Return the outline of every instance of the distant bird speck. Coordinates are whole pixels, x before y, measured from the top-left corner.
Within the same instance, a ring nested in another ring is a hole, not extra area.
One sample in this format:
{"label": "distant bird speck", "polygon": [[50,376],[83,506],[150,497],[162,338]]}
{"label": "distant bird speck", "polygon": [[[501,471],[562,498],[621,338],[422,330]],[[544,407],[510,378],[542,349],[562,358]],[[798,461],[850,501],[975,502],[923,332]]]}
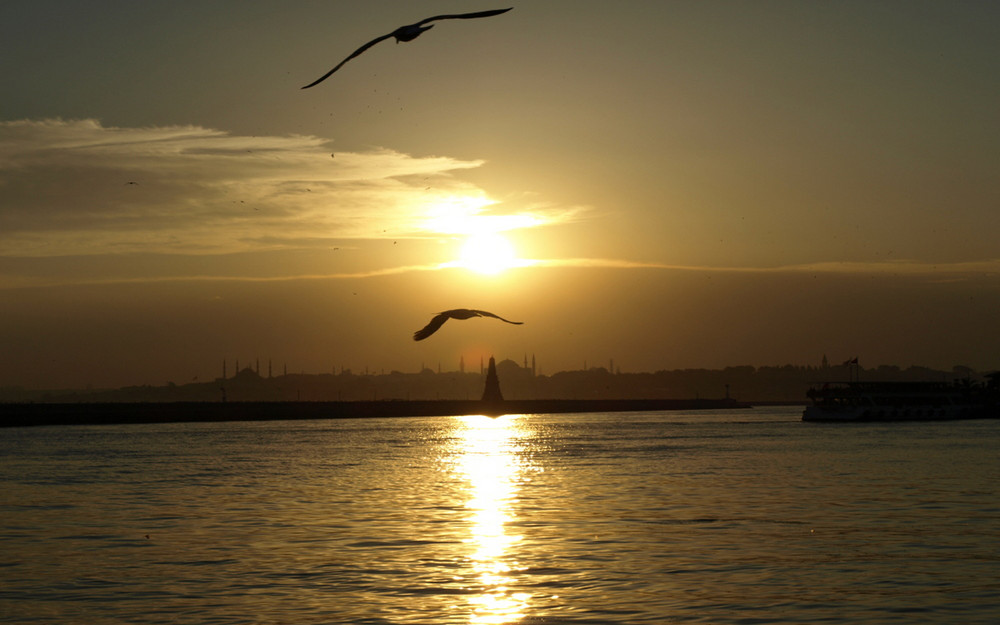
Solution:
{"label": "distant bird speck", "polygon": [[490,312],[480,310],[468,309],[454,309],[439,313],[423,328],[414,333],[413,338],[416,342],[427,338],[439,329],[449,318],[453,319],[464,320],[476,317],[491,317],[505,322],[510,324],[521,325],[523,322],[510,321]]}
{"label": "distant bird speck", "polygon": [[462,14],[449,14],[430,17],[413,24],[400,27],[388,34],[376,38],[362,46],[328,72],[318,79],[301,88],[305,89],[315,86],[330,76],[350,60],[358,56],[374,45],[391,37],[395,38],[397,43],[412,41],[425,31],[431,29],[433,25],[423,26],[433,21],[448,19],[467,19],[487,17],[502,14],[512,9],[510,8]]}

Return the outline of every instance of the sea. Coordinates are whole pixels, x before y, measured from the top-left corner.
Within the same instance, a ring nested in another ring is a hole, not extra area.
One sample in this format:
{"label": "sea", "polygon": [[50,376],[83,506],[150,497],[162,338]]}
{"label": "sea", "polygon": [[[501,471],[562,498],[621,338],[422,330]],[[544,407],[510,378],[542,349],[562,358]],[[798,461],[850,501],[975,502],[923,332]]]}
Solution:
{"label": "sea", "polygon": [[439,417],[7,428],[0,431],[0,622],[60,624],[371,624],[892,623],[1000,623],[1000,420],[904,423],[828,424],[801,422],[801,406],[736,410]]}

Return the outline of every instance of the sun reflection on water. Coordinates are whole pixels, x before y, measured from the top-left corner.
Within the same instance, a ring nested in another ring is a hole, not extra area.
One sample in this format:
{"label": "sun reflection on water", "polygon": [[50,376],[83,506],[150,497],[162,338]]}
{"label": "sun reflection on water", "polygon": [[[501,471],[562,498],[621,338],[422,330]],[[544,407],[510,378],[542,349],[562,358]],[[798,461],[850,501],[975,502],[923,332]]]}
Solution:
{"label": "sun reflection on water", "polygon": [[457,469],[468,482],[469,496],[465,506],[472,511],[471,537],[467,540],[472,548],[470,560],[481,589],[479,594],[469,595],[473,610],[469,622],[476,624],[498,624],[516,621],[524,615],[530,594],[511,592],[509,587],[513,581],[510,574],[514,560],[509,550],[522,538],[506,533],[513,518],[513,504],[516,499],[522,468],[518,453],[521,425],[516,414],[494,419],[479,415],[462,417],[462,450]]}

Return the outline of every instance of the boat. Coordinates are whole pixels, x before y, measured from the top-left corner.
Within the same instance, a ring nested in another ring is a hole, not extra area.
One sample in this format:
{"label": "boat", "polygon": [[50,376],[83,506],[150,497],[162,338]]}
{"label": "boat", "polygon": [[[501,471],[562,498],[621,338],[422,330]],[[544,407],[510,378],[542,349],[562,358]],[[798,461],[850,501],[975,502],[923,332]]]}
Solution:
{"label": "boat", "polygon": [[802,421],[833,421],[838,422],[879,421],[950,420],[962,419],[993,418],[1000,416],[1000,373],[989,374],[985,383],[962,380],[954,382],[880,382],[856,381],[826,384],[809,390],[807,394],[811,402],[803,412]]}

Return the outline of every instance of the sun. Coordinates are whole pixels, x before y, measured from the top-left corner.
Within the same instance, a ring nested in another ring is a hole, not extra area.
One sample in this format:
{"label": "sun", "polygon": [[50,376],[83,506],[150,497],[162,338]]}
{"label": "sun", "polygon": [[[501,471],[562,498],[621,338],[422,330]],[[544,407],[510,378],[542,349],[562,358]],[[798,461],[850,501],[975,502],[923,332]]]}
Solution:
{"label": "sun", "polygon": [[460,252],[459,265],[473,272],[488,275],[496,275],[518,264],[514,248],[506,238],[496,233],[480,233],[471,235],[467,238]]}

